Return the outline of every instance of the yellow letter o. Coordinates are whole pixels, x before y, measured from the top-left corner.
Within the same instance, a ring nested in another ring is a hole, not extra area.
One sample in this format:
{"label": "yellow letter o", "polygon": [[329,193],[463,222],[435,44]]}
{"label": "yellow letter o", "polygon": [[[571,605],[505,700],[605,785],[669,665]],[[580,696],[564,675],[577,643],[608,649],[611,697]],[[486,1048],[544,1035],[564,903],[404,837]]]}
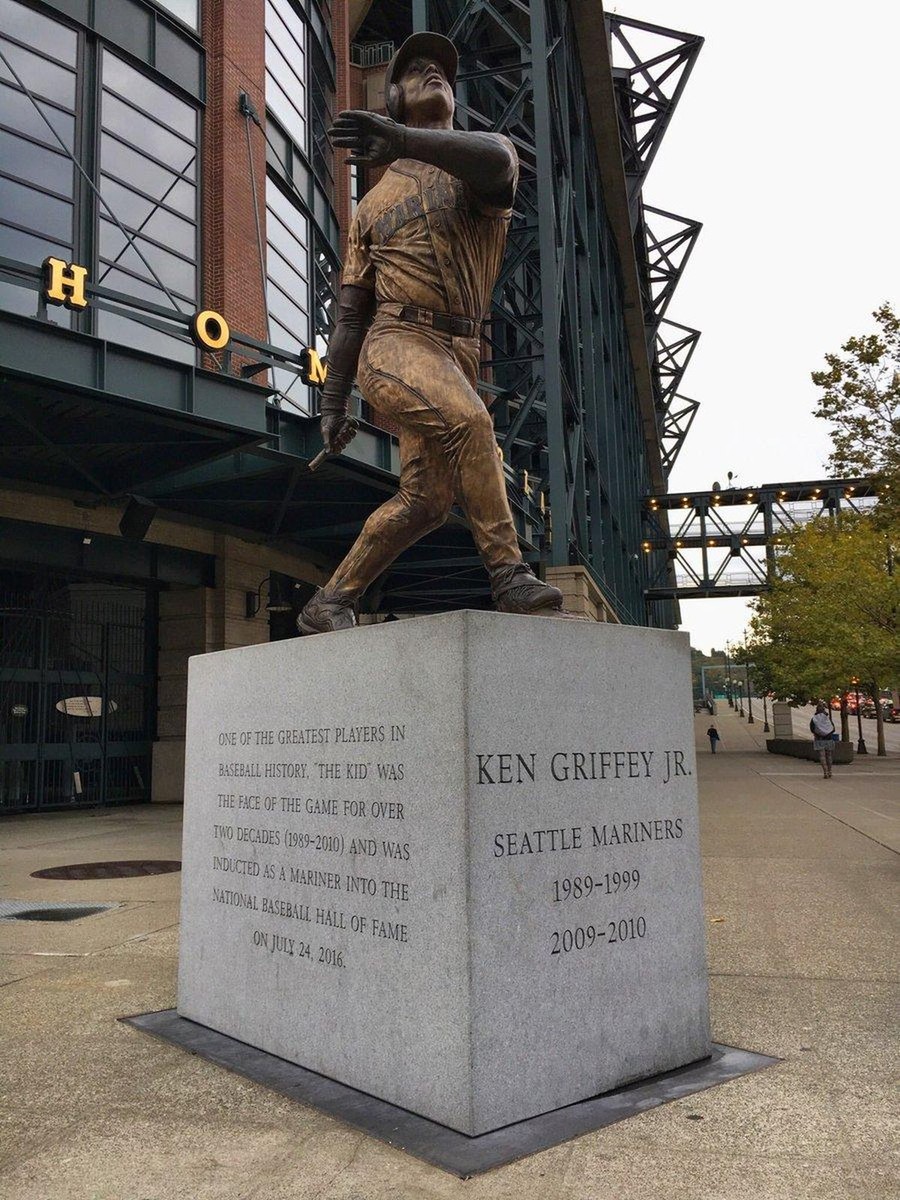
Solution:
{"label": "yellow letter o", "polygon": [[225,347],[230,339],[230,329],[224,317],[212,310],[205,310],[196,314],[193,318],[191,327],[192,337],[197,344],[211,350],[219,350]]}

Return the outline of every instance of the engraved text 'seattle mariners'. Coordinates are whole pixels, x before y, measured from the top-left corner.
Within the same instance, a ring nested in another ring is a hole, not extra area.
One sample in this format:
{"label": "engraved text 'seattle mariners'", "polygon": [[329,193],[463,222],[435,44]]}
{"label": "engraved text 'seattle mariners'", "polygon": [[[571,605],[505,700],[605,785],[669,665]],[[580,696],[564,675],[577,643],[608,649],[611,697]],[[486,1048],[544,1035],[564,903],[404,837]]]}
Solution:
{"label": "engraved text 'seattle mariners'", "polygon": [[454,501],[464,508],[498,608],[508,612],[562,614],[562,593],[532,575],[519,550],[490,415],[475,389],[480,355],[480,330],[501,265],[518,173],[516,150],[505,136],[452,130],[457,53],[451,42],[436,34],[416,34],[403,43],[386,70],[385,90],[389,119],[367,112],[342,112],[330,134],[335,146],[351,150],[350,162],[388,168],[383,177],[361,200],[350,233],[336,325],[329,348],[328,373],[322,396],[322,436],[328,452],[340,452],[354,436],[355,423],[347,414],[347,401],[355,376],[368,403],[399,426],[401,469],[399,492],[372,514],[341,565],[300,614],[299,627],[306,634],[352,627],[356,600],[402,551],[445,521]]}

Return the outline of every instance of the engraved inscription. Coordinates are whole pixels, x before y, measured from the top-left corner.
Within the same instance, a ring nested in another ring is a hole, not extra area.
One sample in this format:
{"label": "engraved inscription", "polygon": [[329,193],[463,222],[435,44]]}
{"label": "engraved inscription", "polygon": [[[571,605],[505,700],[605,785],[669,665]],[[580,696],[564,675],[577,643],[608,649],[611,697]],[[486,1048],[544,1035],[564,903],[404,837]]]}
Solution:
{"label": "engraved inscription", "polygon": [[[508,749],[474,754],[471,777],[475,788],[507,786],[508,794],[529,798],[544,793],[553,798],[546,808],[556,814],[567,812],[567,796],[577,797],[581,815],[585,810],[585,801],[598,818],[592,822],[496,829],[490,839],[489,858],[515,863],[523,879],[547,877],[542,864],[556,855],[563,868],[540,887],[548,923],[547,952],[554,962],[576,955],[573,961],[588,961],[590,954],[610,950],[626,952],[653,936],[653,925],[644,911],[634,911],[633,902],[655,886],[654,866],[660,854],[671,853],[685,837],[684,816],[665,810],[672,780],[691,775],[686,749],[671,747],[613,747],[601,749],[560,749],[540,754]],[[630,788],[641,787],[645,797],[647,780],[653,781],[661,810],[636,819],[624,819],[621,807],[630,800]],[[560,927],[555,917],[569,906],[576,906],[579,923]]]}
{"label": "engraved inscription", "polygon": [[[414,941],[414,920],[409,916],[415,888],[407,872],[415,854],[413,839],[400,832],[408,822],[409,800],[389,795],[408,778],[404,744],[409,737],[406,722],[346,724],[220,730],[215,732],[209,782],[215,798],[209,863],[215,878],[211,899],[235,920],[235,935],[266,956],[291,960],[304,968],[343,969],[352,963],[353,947],[359,938],[397,947],[402,954]],[[235,791],[219,791],[221,780],[234,780]],[[298,927],[308,927],[303,939],[295,934]],[[289,790],[299,794],[280,794],[277,783]],[[245,915],[256,922],[242,928]]]}

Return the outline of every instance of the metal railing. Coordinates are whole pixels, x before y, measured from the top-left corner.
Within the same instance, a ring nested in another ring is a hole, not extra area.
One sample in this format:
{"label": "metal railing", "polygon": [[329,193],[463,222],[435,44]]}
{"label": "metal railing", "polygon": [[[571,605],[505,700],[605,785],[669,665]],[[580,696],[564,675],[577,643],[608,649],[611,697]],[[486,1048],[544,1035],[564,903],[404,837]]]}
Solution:
{"label": "metal railing", "polygon": [[392,40],[376,43],[351,43],[350,50],[350,61],[352,65],[362,68],[370,68],[385,65],[389,62],[395,51],[395,44]]}

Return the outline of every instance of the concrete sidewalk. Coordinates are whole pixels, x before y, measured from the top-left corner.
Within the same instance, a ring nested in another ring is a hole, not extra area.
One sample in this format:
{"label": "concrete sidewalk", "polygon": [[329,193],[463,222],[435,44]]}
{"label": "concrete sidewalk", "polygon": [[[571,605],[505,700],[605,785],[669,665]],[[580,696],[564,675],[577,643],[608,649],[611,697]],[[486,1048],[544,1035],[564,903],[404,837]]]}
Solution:
{"label": "concrete sidewalk", "polygon": [[707,713],[696,717],[714,1038],[718,1041],[779,1056],[782,1064],[653,1111],[464,1183],[311,1110],[117,1023],[117,1016],[174,1005],[179,874],[94,882],[58,882],[29,878],[35,869],[68,863],[115,859],[180,858],[180,808],[160,807],[4,819],[2,899],[116,901],[121,907],[74,924],[0,924],[0,1026],[4,1034],[4,1101],[0,1131],[0,1198],[14,1200],[419,1200],[455,1197],[554,1200],[806,1200],[886,1200],[897,1195],[897,1131],[890,1118],[897,1056],[898,992],[896,854],[900,813],[900,756],[861,759],[824,782],[815,764],[765,754],[761,721],[750,728],[726,707],[716,717],[724,745],[715,758],[708,753]]}

